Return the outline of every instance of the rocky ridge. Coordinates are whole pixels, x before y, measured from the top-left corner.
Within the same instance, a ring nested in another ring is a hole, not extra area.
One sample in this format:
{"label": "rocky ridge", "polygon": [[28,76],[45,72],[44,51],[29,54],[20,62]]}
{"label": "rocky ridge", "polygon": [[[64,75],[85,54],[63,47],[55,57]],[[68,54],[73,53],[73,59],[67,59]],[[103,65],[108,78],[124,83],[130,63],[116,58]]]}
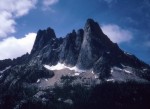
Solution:
{"label": "rocky ridge", "polygon": [[[50,103],[49,99],[45,97],[54,97],[55,91],[54,91],[57,85],[60,87],[72,87],[75,92],[77,91],[76,86],[81,85],[83,90],[102,84],[103,82],[107,84],[107,82],[115,83],[116,82],[122,83],[134,82],[142,84],[149,84],[150,78],[150,66],[137,58],[136,56],[127,53],[120,49],[118,45],[110,40],[103,32],[97,22],[92,19],[87,19],[84,29],[74,30],[63,38],[57,38],[53,29],[49,27],[45,30],[39,30],[37,34],[36,39],[30,54],[26,54],[22,56],[12,60],[8,59],[0,61],[0,98],[0,107],[7,108],[6,104],[10,102],[6,97],[14,99],[10,97],[18,96],[15,99],[15,103],[12,103],[8,109],[13,107],[14,109],[18,109],[28,102],[33,103],[32,100],[36,103],[39,102],[43,105],[46,103]],[[69,102],[69,106],[75,102],[68,98],[58,98],[58,101],[64,101],[64,103]],[[56,98],[52,100],[55,102]],[[44,96],[44,100],[41,96]],[[39,101],[34,101],[35,99]]]}

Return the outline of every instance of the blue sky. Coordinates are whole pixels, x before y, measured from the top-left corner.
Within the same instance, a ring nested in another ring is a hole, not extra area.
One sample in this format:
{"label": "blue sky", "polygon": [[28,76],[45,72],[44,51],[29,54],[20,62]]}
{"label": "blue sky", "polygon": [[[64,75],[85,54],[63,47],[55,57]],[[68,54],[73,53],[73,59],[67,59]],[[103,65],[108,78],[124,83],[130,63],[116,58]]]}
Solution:
{"label": "blue sky", "polygon": [[56,33],[57,37],[63,37],[74,29],[76,30],[80,28],[84,28],[84,24],[88,18],[92,18],[99,23],[101,27],[105,34],[107,34],[110,39],[114,42],[118,43],[121,48],[129,53],[134,54],[139,58],[144,61],[150,64],[150,57],[149,59],[150,51],[150,8],[150,0],[0,0],[0,25],[1,23],[0,30],[0,59],[10,58],[14,58],[20,56],[26,52],[30,52],[36,35],[36,32],[40,29],[44,29],[50,27],[54,29]]}

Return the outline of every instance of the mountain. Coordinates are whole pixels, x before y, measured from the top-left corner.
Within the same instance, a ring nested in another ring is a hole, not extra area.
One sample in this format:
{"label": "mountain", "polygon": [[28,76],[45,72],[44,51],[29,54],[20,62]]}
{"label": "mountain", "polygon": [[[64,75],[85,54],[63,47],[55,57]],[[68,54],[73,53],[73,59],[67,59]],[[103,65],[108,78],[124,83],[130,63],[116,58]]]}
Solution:
{"label": "mountain", "polygon": [[[61,38],[57,38],[53,29],[49,27],[45,30],[39,30],[37,33],[36,39],[30,54],[26,54],[13,60],[9,59],[3,60],[0,61],[0,107],[3,109],[35,109],[39,108],[46,109],[51,107],[53,109],[79,109],[83,108],[90,109],[102,107],[105,109],[111,108],[122,109],[139,108],[146,109],[147,106],[150,106],[147,102],[150,97],[150,66],[137,58],[137,57],[121,50],[117,44],[112,42],[103,32],[100,27],[99,24],[92,19],[88,19],[85,24],[84,29],[74,30],[65,37]],[[143,95],[142,90],[144,93]]]}

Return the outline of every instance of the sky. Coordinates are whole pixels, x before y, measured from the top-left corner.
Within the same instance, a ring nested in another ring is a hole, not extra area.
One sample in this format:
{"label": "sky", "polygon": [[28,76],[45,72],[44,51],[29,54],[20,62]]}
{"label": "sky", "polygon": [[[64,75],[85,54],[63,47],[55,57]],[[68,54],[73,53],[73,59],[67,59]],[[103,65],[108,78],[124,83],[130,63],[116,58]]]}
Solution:
{"label": "sky", "polygon": [[84,27],[85,23],[88,18],[91,18],[98,22],[103,31],[113,42],[118,43],[119,47],[123,50],[130,53],[135,55],[141,60],[142,60],[150,65],[150,0],[0,0],[0,60],[10,58],[12,59],[31,51],[36,35],[37,31],[40,29],[45,29],[49,27],[54,29],[57,37],[65,37],[67,33],[70,33],[73,29],[77,30]]}

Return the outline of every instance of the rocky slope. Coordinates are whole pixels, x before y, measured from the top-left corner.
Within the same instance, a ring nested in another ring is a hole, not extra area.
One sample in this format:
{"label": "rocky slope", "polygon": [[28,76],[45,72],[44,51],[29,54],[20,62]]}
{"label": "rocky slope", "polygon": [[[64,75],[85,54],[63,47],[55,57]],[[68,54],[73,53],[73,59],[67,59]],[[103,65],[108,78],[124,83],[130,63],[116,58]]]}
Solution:
{"label": "rocky slope", "polygon": [[[102,31],[98,23],[91,19],[87,19],[84,29],[74,30],[63,38],[57,38],[53,29],[49,27],[45,30],[39,30],[37,34],[36,39],[30,54],[26,54],[13,60],[8,59],[0,61],[0,107],[6,109],[12,109],[10,108],[19,109],[26,109],[36,108],[40,105],[42,109],[49,108],[59,109],[62,106],[63,109],[70,108],[89,108],[94,104],[97,108],[101,105],[105,109],[105,105],[110,104],[119,109],[123,108],[125,109],[126,103],[130,104],[132,108],[132,106],[137,108],[140,105],[132,105],[133,99],[135,98],[135,104],[142,103],[140,106],[145,104],[147,106],[150,104],[146,104],[148,98],[150,98],[150,93],[146,90],[150,90],[150,84],[149,86],[150,76],[150,66],[137,58],[136,56],[132,55],[121,50],[117,44],[112,42]],[[107,89],[111,90],[112,87],[111,95],[115,91],[115,94],[119,94],[118,97],[122,97],[116,100],[115,96],[113,97],[108,95]],[[136,92],[135,97],[129,98],[131,101],[119,102],[123,100],[126,100],[128,95],[134,95],[134,91]],[[99,95],[99,91],[105,95],[106,97],[101,97],[105,100],[104,106],[102,99],[98,97],[103,95]],[[144,89],[146,96],[141,94],[142,87]],[[112,98],[106,102],[106,100],[107,96]],[[95,102],[91,102],[90,99],[94,99],[96,95]],[[124,88],[127,90],[125,95],[123,95]],[[81,99],[76,98],[75,96],[81,96]],[[89,107],[84,104],[90,103]],[[103,90],[99,87],[105,88]],[[80,91],[83,92],[81,95]],[[114,104],[111,103],[113,100]],[[130,87],[135,87],[135,89]],[[12,104],[12,100],[14,101]]]}

